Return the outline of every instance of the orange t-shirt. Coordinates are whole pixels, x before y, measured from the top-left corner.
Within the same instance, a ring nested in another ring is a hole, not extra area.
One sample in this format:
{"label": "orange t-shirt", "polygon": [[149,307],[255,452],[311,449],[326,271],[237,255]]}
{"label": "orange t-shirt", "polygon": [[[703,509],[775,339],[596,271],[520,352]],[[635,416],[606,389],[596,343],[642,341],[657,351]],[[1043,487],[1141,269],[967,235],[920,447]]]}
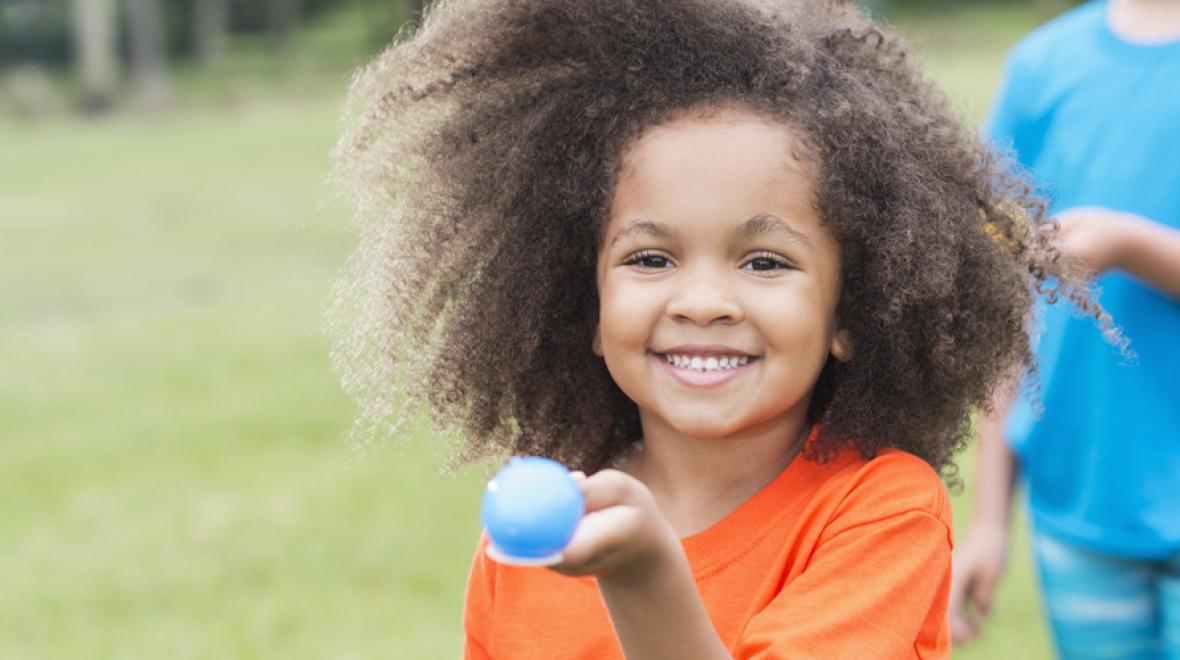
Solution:
{"label": "orange t-shirt", "polygon": [[[699,591],[715,629],[735,658],[805,658],[840,659],[949,658],[950,642],[947,614],[952,545],[950,507],[945,490],[935,471],[912,454],[889,449],[867,462],[851,449],[825,465],[799,456],[769,484],[713,527],[682,540]],[[594,578],[570,578],[545,569],[504,566],[485,556],[486,535],[480,539],[468,583],[464,620],[466,635],[464,658],[596,660],[624,658]]]}

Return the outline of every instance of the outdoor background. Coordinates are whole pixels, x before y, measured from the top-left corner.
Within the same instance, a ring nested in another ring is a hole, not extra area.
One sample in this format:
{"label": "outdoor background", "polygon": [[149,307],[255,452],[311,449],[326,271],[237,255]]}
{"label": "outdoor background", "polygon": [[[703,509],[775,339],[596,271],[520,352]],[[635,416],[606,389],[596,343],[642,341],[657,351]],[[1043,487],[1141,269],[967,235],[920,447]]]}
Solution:
{"label": "outdoor background", "polygon": [[[0,0],[0,658],[455,658],[460,653],[462,592],[478,526],[483,467],[440,475],[444,446],[422,428],[405,440],[360,455],[343,439],[354,412],[331,372],[323,324],[331,288],[353,244],[345,209],[327,182],[349,71],[376,53],[418,8],[407,0]],[[903,31],[970,124],[983,121],[1005,50],[1029,29],[1067,7],[1049,2],[996,4],[930,0],[899,5],[876,2],[873,11]],[[956,658],[1049,658],[1021,520],[1008,573],[984,636],[956,653]],[[970,515],[972,458],[964,456],[967,491],[954,499],[959,533]]]}

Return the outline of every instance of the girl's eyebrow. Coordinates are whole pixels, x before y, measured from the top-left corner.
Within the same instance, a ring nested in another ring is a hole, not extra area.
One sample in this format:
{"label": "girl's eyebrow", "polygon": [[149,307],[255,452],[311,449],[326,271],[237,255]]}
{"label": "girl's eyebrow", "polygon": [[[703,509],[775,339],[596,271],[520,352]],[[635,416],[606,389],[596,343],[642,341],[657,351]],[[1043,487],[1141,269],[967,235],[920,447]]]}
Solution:
{"label": "girl's eyebrow", "polygon": [[[747,219],[738,229],[738,233],[745,238],[751,238],[770,233],[785,233],[793,240],[808,248],[812,248],[812,243],[807,236],[777,217],[769,214],[760,214]],[[615,234],[611,241],[610,247],[629,235],[638,233],[661,238],[669,237],[675,233],[673,229],[666,224],[641,219],[633,221],[627,226]]]}
{"label": "girl's eyebrow", "polygon": [[813,248],[812,242],[807,236],[777,217],[769,214],[759,214],[745,221],[738,230],[743,237],[750,238],[769,233],[785,233],[793,240],[808,248]]}
{"label": "girl's eyebrow", "polygon": [[632,234],[639,233],[661,238],[665,238],[674,234],[672,228],[665,224],[655,222],[648,220],[635,220],[615,234],[610,243],[611,248],[623,238]]}

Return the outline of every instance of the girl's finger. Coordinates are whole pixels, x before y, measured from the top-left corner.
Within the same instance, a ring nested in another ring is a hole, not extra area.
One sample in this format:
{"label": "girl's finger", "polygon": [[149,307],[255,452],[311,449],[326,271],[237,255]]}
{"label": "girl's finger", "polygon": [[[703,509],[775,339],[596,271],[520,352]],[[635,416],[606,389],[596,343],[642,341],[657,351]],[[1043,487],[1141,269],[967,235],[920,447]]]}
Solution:
{"label": "girl's finger", "polygon": [[570,541],[562,551],[562,562],[550,568],[568,575],[588,575],[613,553],[634,526],[634,511],[625,508],[615,507],[589,513],[583,518]]}
{"label": "girl's finger", "polygon": [[622,504],[634,504],[640,501],[640,493],[646,490],[638,480],[618,470],[608,469],[597,472],[584,480],[581,484],[585,501],[585,511],[591,512]]}

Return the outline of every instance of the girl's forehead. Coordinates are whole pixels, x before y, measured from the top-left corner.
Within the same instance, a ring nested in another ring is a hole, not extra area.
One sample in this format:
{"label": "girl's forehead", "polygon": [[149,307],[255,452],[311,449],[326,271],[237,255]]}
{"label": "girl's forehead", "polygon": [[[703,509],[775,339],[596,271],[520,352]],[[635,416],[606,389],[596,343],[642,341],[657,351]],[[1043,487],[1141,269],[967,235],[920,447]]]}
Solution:
{"label": "girl's forehead", "polygon": [[799,142],[790,126],[747,111],[728,110],[704,115],[687,115],[656,126],[644,132],[627,149],[616,183],[611,205],[611,221],[623,216],[656,215],[673,218],[709,216],[735,218],[746,218],[765,213],[793,216],[811,212],[814,198],[814,177],[809,162],[800,155]]}
{"label": "girl's forehead", "polygon": [[715,110],[689,112],[646,129],[627,145],[621,154],[616,185],[657,178],[676,180],[698,173],[709,175],[713,172],[733,171],[747,177],[788,179],[812,187],[817,171],[805,141],[798,130],[786,123],[742,108],[724,108]]}

